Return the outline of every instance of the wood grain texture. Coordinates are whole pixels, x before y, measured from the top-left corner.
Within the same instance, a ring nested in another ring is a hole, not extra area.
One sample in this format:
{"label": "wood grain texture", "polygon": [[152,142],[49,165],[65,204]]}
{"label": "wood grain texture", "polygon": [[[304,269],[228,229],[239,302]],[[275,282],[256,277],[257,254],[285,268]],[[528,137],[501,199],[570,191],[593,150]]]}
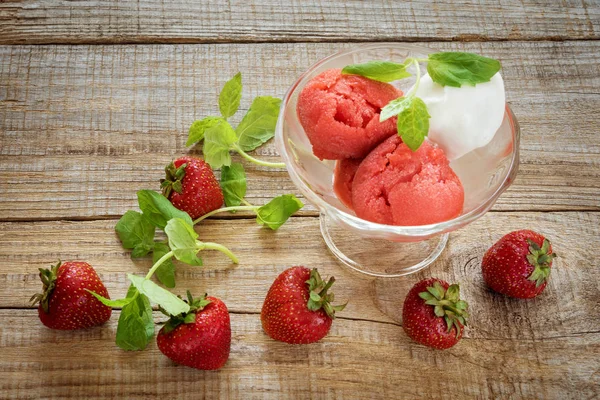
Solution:
{"label": "wood grain texture", "polygon": [[13,0],[0,3],[0,44],[95,43],[187,43],[253,41],[351,41],[480,40],[598,39],[600,35],[600,4],[595,0],[536,1],[498,0],[485,0],[456,2],[449,0],[416,0],[399,2],[391,0],[357,1],[296,0],[285,2],[275,0],[229,1],[148,0],[144,1],[122,0],[98,0],[82,2],[41,0]]}
{"label": "wood grain texture", "polygon": [[[178,263],[176,293],[184,294],[186,288],[197,294],[205,292],[223,299],[231,310],[242,313],[259,313],[268,288],[280,272],[293,265],[317,266],[323,274],[336,276],[335,292],[337,300],[351,300],[340,317],[397,324],[401,323],[401,306],[405,295],[413,284],[426,277],[435,276],[450,282],[460,282],[462,295],[471,305],[472,320],[468,332],[468,337],[493,340],[506,339],[537,339],[569,335],[579,332],[600,332],[600,287],[596,279],[600,257],[595,250],[600,242],[600,213],[525,213],[497,213],[491,212],[476,222],[452,234],[448,247],[434,264],[424,271],[405,278],[369,280],[342,267],[329,252],[321,237],[317,217],[294,218],[277,232],[266,231],[251,220],[210,221],[197,227],[201,240],[220,243],[230,248],[242,260],[236,267],[220,252],[202,252],[206,267],[194,267]],[[5,307],[28,307],[29,298],[41,288],[37,270],[58,260],[85,260],[95,267],[113,298],[124,297],[129,284],[125,273],[145,274],[152,264],[150,259],[131,260],[114,233],[115,220],[73,222],[0,223],[0,306]],[[512,300],[489,291],[482,280],[480,264],[484,251],[509,230],[528,228],[544,233],[552,242],[554,249],[559,255],[552,272],[552,278],[543,296],[531,301]]]}
{"label": "wood grain texture", "polygon": [[[238,71],[243,71],[245,88],[240,115],[246,110],[252,98],[258,95],[282,96],[295,79],[315,61],[352,44],[264,44],[141,46],[31,46],[0,47],[0,220],[113,218],[136,206],[135,190],[157,187],[165,164],[189,150],[184,147],[188,127],[194,119],[218,113],[216,97],[224,81]],[[600,41],[578,41],[574,42],[549,42],[429,43],[433,48],[475,51],[502,60],[508,99],[522,127],[521,168],[516,182],[498,201],[495,210],[600,210],[600,128],[597,112],[600,107]],[[261,205],[278,194],[297,191],[283,170],[276,171],[247,165],[249,180],[248,200]],[[270,143],[256,152],[267,160],[277,160],[276,148]],[[301,213],[305,215],[316,215],[310,204]]]}
{"label": "wood grain texture", "polygon": [[[465,338],[451,350],[437,351],[412,343],[397,325],[338,319],[334,322],[330,335],[315,345],[292,346],[271,340],[262,332],[259,316],[255,314],[235,314],[231,315],[232,333],[231,354],[228,363],[219,371],[200,371],[175,365],[158,351],[153,341],[144,352],[124,352],[113,344],[119,312],[104,326],[82,331],[68,332],[51,331],[37,323],[34,310],[0,310],[0,341],[2,353],[0,360],[0,395],[3,399],[48,398],[114,398],[145,399],[153,397],[185,399],[211,398],[232,399],[413,399],[420,398],[453,399],[509,398],[578,399],[596,397],[600,380],[598,356],[600,349],[600,332],[590,332],[561,337],[505,341]],[[156,319],[163,320],[156,312]]]}

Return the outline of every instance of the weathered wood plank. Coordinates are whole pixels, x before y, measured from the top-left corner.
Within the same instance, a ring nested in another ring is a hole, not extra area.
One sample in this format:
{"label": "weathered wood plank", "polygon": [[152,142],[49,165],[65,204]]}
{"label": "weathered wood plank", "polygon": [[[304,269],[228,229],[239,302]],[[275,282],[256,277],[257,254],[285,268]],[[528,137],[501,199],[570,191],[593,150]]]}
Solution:
{"label": "weathered wood plank", "polygon": [[387,0],[367,1],[329,1],[321,0],[282,2],[275,0],[192,1],[174,0],[167,3],[160,0],[133,1],[97,0],[84,2],[37,0],[13,0],[0,3],[0,44],[89,43],[190,43],[244,41],[367,41],[386,40],[390,41],[425,40],[480,40],[596,39],[600,37],[600,5],[595,0],[571,0],[555,2],[481,0],[474,2],[435,1],[417,0],[402,2]]}
{"label": "weathered wood plank", "polygon": [[232,314],[232,350],[228,363],[218,372],[199,371],[176,365],[161,354],[153,343],[142,353],[120,351],[113,342],[119,312],[104,326],[82,331],[68,332],[52,331],[38,324],[33,310],[0,310],[0,319],[4,322],[0,328],[0,397],[5,398],[144,398],[154,397],[183,398],[307,399],[312,398],[345,399],[433,398],[440,399],[469,398],[530,398],[561,399],[590,398],[596,395],[600,381],[598,355],[600,351],[600,332],[574,334],[566,337],[505,341],[465,338],[451,350],[437,351],[414,344],[404,334],[401,328],[393,325],[340,319],[335,322],[328,337],[313,345],[293,346],[270,340],[262,331],[257,314]]}
{"label": "weathered wood plank", "polygon": [[[245,88],[242,106],[245,110],[254,96],[267,94],[281,96],[292,82],[313,62],[350,44],[300,44],[133,46],[82,46],[0,47],[0,220],[101,218],[116,217],[135,206],[135,190],[156,187],[164,165],[175,157],[187,151],[184,145],[190,123],[196,118],[217,113],[216,98],[224,81],[239,70],[243,72]],[[508,99],[522,127],[521,168],[515,184],[500,198],[495,210],[600,210],[600,127],[597,112],[600,107],[600,43],[580,42],[560,42],[430,43],[432,47],[480,52],[500,59],[503,64]],[[296,191],[286,172],[248,166],[249,202],[260,204],[281,193]],[[257,152],[267,159],[276,160],[277,152],[271,142]],[[308,205],[302,213],[315,215],[315,210]]]}
{"label": "weathered wood plank", "polygon": [[[463,297],[471,303],[472,320],[468,332],[468,337],[484,339],[540,339],[582,332],[600,331],[600,287],[596,278],[600,258],[595,250],[600,243],[600,213],[525,213],[498,213],[490,212],[477,222],[452,234],[448,247],[439,260],[426,270],[407,278],[370,280],[348,271],[330,254],[321,238],[317,217],[295,218],[275,233],[261,228],[250,220],[208,221],[198,229],[201,240],[220,243],[230,248],[242,260],[238,266],[233,265],[219,252],[203,252],[205,267],[201,268],[178,264],[176,293],[184,293],[187,288],[194,293],[207,292],[223,299],[232,311],[259,313],[266,293],[275,277],[284,269],[293,265],[305,265],[319,268],[324,275],[336,275],[336,298],[351,300],[341,317],[401,324],[401,308],[404,297],[414,283],[425,277],[434,276],[453,282],[460,282]],[[50,265],[57,260],[85,260],[95,266],[113,298],[123,297],[128,287],[127,272],[142,274],[151,267],[151,259],[131,260],[127,251],[123,250],[114,231],[115,220],[76,222],[0,223],[0,300],[0,307],[28,307],[29,297],[41,288],[37,274],[38,268]],[[542,296],[532,301],[512,300],[489,291],[482,280],[480,264],[484,251],[505,233],[522,228],[535,229],[547,235],[559,255],[548,287]]]}

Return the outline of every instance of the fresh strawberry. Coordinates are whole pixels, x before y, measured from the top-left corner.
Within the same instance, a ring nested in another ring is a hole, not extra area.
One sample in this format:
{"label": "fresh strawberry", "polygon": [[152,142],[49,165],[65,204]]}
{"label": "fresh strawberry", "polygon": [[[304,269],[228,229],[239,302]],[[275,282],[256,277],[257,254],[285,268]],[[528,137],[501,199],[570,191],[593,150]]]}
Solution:
{"label": "fresh strawberry", "polygon": [[286,270],[277,277],[268,292],[261,311],[261,320],[264,331],[273,339],[293,344],[306,344],[316,342],[328,334],[336,311],[342,311],[346,305],[332,306],[331,302],[335,299],[333,293],[326,293],[333,284],[335,280],[332,276],[327,283],[322,280],[317,270],[300,266],[296,266]]}
{"label": "fresh strawberry", "polygon": [[549,241],[543,236],[530,230],[519,230],[507,234],[492,246],[484,255],[482,262],[482,271],[485,282],[493,290],[511,297],[527,299],[535,297],[545,289],[551,269],[552,261],[556,256],[552,251],[552,247]]}
{"label": "fresh strawberry", "polygon": [[203,296],[194,300],[188,290],[188,302],[191,310],[186,314],[171,316],[169,320],[159,332],[157,339],[158,348],[165,355],[176,363],[201,370],[215,370],[221,368],[227,361],[229,356],[231,343],[231,331],[229,313],[224,303],[219,298]]}
{"label": "fresh strawberry", "polygon": [[450,285],[446,282],[435,278],[431,278],[419,282],[413,286],[407,295],[403,307],[403,329],[410,338],[419,343],[437,349],[446,349],[452,347],[461,339],[468,315],[467,310],[468,304],[459,298],[459,284]]}
{"label": "fresh strawberry", "polygon": [[164,196],[168,198],[175,207],[188,213],[192,219],[196,219],[201,216],[222,206],[224,199],[223,193],[219,184],[210,166],[204,161],[197,158],[187,156],[177,159],[165,168],[166,178],[161,180],[161,185]]}
{"label": "fresh strawberry", "polygon": [[40,277],[43,283],[43,293],[34,295],[31,299],[33,304],[40,303],[38,310],[40,320],[46,326],[53,329],[68,330],[87,328],[102,324],[110,318],[112,311],[110,307],[104,305],[90,293],[86,290],[92,291],[104,297],[109,298],[107,290],[90,264],[83,262],[68,262],[62,263],[60,262],[48,269],[40,268]]}

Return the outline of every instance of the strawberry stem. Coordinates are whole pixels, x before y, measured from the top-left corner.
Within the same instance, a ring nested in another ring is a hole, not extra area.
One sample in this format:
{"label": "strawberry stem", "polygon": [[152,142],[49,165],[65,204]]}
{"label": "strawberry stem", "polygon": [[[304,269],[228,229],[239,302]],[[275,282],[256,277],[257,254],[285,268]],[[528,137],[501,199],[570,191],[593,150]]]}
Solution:
{"label": "strawberry stem", "polygon": [[274,168],[286,168],[286,167],[285,163],[279,163],[263,161],[255,158],[251,156],[241,149],[237,143],[234,143],[231,148],[233,150],[239,153],[241,156],[249,161],[258,165]]}
{"label": "strawberry stem", "polygon": [[224,212],[239,211],[254,211],[258,210],[259,206],[254,206],[251,205],[247,206],[237,206],[225,207],[214,210],[206,214],[205,214],[194,221],[194,225],[209,217],[218,213]]}

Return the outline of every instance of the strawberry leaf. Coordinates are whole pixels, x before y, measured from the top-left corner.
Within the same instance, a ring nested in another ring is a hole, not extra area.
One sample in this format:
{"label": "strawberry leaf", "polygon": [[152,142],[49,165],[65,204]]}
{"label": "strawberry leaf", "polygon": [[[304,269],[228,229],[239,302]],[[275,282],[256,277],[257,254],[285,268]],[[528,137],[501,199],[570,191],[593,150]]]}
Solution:
{"label": "strawberry leaf", "polygon": [[178,297],[167,290],[159,286],[151,280],[131,274],[127,274],[129,279],[138,291],[148,297],[149,300],[157,304],[172,315],[176,315],[189,312],[190,306]]}
{"label": "strawberry leaf", "polygon": [[139,206],[148,220],[163,231],[168,221],[173,218],[180,218],[192,225],[194,224],[190,216],[185,212],[174,207],[168,199],[159,193],[151,190],[139,190],[137,194]]}
{"label": "strawberry leaf", "polygon": [[[162,262],[155,272],[157,278],[165,287],[170,288],[175,288],[175,267],[173,262],[171,258],[169,258]],[[154,243],[153,260],[153,265],[161,258],[170,251],[169,245],[159,242]]]}
{"label": "strawberry leaf", "polygon": [[273,230],[277,230],[282,225],[286,222],[289,217],[305,205],[297,198],[293,195],[283,195],[276,197],[266,204],[257,209],[257,223],[268,227]]}
{"label": "strawberry leaf", "polygon": [[245,197],[247,188],[245,171],[243,165],[239,163],[232,163],[230,167],[224,166],[221,169],[220,185],[222,189],[226,206],[239,206],[243,198]]}
{"label": "strawberry leaf", "polygon": [[280,99],[267,96],[259,96],[254,99],[248,111],[236,129],[237,136],[239,137],[239,146],[244,151],[252,151],[273,137],[275,132],[281,101]]}
{"label": "strawberry leaf", "polygon": [[237,111],[239,107],[242,94],[242,77],[239,71],[232,79],[226,82],[219,96],[219,108],[222,116],[226,119],[234,115]]}

